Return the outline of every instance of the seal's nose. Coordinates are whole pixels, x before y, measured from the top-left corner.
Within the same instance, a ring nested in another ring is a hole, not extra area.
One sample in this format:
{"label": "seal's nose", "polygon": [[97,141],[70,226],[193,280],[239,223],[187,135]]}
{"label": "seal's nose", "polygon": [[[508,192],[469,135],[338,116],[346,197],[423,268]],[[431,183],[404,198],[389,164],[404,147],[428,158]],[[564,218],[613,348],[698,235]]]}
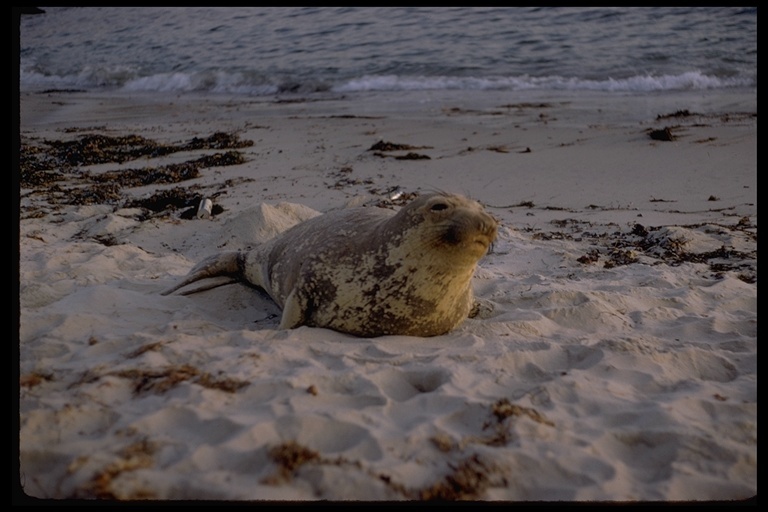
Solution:
{"label": "seal's nose", "polygon": [[498,223],[494,218],[487,214],[483,213],[477,220],[475,226],[477,233],[473,241],[487,249],[493,244],[497,235],[497,229]]}
{"label": "seal's nose", "polygon": [[479,222],[478,230],[493,240],[497,233],[498,223],[495,218],[485,213]]}

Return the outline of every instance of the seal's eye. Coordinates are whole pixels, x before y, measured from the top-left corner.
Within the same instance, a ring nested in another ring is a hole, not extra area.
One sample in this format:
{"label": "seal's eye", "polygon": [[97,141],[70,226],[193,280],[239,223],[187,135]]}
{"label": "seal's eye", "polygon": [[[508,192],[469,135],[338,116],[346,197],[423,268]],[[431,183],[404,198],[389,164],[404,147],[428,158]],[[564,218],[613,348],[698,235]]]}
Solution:
{"label": "seal's eye", "polygon": [[440,211],[444,210],[448,208],[448,205],[444,203],[437,203],[431,207],[431,211]]}

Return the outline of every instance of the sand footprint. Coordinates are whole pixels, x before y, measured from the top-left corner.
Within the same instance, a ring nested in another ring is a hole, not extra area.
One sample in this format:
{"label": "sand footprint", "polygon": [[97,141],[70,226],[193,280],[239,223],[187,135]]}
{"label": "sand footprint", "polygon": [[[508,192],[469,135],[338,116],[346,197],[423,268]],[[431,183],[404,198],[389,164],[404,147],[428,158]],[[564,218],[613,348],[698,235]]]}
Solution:
{"label": "sand footprint", "polygon": [[219,444],[229,439],[242,430],[243,426],[227,418],[219,416],[206,418],[198,411],[190,407],[168,406],[133,422],[130,426],[140,431],[153,432],[160,432],[164,434],[160,436],[154,435],[154,440],[160,441],[177,442],[195,446],[203,444]]}
{"label": "sand footprint", "polygon": [[706,350],[691,347],[672,352],[658,353],[653,355],[652,359],[659,363],[663,368],[667,368],[670,374],[709,381],[724,382],[729,382],[737,378],[739,373],[735,365],[725,358]]}
{"label": "sand footprint", "polygon": [[359,411],[367,407],[386,405],[386,399],[381,393],[377,385],[365,377],[346,371],[342,370],[328,375],[318,375],[314,374],[296,379],[294,386],[303,392],[294,394],[289,398],[289,402],[295,411],[313,411],[326,406],[342,407],[351,410]]}
{"label": "sand footprint", "polygon": [[611,293],[570,291],[563,290],[547,293],[537,301],[537,307],[540,308],[542,314],[562,327],[579,329],[588,332],[594,332],[605,329],[623,330],[629,326],[629,320],[623,312],[619,309],[620,301],[618,296],[614,298]]}
{"label": "sand footprint", "polygon": [[379,442],[372,437],[369,430],[353,423],[311,414],[287,415],[277,419],[275,423],[275,429],[279,434],[283,441],[295,442],[323,455],[343,454],[351,459],[361,458],[368,460],[376,460],[382,457],[382,452]]}
{"label": "sand footprint", "polygon": [[450,380],[450,374],[447,370],[430,368],[407,370],[388,368],[372,375],[372,380],[379,385],[384,395],[397,402],[403,402],[424,393],[431,393]]}
{"label": "sand footprint", "polygon": [[517,378],[532,382],[546,381],[559,377],[561,373],[575,369],[586,370],[600,363],[604,357],[604,352],[600,347],[572,344],[561,346],[550,344],[539,344],[529,343],[523,344],[517,349],[501,356],[491,363],[495,367],[502,369]]}

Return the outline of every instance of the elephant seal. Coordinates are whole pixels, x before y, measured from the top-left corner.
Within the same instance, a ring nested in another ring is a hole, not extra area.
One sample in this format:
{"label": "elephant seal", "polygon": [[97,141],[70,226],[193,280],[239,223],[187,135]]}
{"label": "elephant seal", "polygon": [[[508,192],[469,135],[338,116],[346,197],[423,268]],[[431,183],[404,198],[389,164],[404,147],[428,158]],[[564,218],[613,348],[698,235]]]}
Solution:
{"label": "elephant seal", "polygon": [[498,223],[479,203],[462,196],[443,193],[431,193],[419,197],[398,211],[373,207],[362,207],[330,212],[299,223],[271,240],[251,250],[213,255],[195,266],[183,281],[161,293],[166,295],[198,280],[219,276],[229,276],[261,288],[283,309],[280,329],[289,329],[303,325],[327,328],[363,337],[387,335],[433,336],[443,334],[457,327],[469,314],[473,304],[471,281],[478,261],[485,255],[496,236]]}

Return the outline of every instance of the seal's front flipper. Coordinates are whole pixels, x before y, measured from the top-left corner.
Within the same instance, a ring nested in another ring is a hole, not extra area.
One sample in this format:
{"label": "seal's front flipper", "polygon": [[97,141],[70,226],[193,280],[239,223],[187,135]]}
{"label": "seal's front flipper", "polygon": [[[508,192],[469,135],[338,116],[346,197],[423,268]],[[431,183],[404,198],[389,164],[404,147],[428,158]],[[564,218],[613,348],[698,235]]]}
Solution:
{"label": "seal's front flipper", "polygon": [[[240,280],[234,277],[220,276],[211,278],[205,283],[187,290],[178,291],[177,295],[187,296],[216,288],[222,286],[239,282]],[[161,292],[164,296],[174,291],[175,290]]]}
{"label": "seal's front flipper", "polygon": [[[221,276],[228,276],[233,278],[237,278],[242,275],[241,260],[240,252],[227,252],[214,255],[207,258],[194,267],[187,276],[179,283],[161,292],[161,295],[168,295],[185,286],[192,283],[203,279]],[[188,294],[209,289],[226,283],[219,283],[212,286],[204,286],[189,292],[181,294]]]}
{"label": "seal's front flipper", "polygon": [[305,324],[306,320],[306,300],[302,300],[302,299],[296,288],[294,288],[285,300],[279,329],[292,329]]}

